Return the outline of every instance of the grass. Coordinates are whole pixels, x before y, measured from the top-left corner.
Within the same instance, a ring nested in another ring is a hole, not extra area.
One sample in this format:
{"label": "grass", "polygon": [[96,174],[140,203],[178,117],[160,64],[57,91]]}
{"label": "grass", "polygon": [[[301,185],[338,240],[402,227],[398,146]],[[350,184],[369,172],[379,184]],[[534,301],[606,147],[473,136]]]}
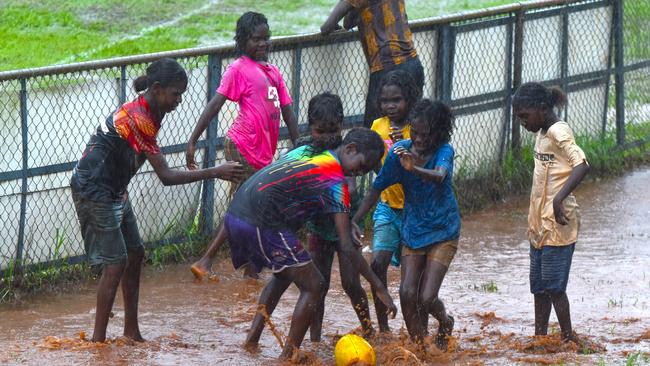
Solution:
{"label": "grass", "polygon": [[[204,0],[104,0],[100,1],[84,0],[4,0],[0,6],[0,71],[163,51],[221,43],[232,40],[236,20],[244,11],[251,10],[261,12],[268,16],[273,35],[285,35],[316,32],[334,4],[333,0],[301,0],[286,2],[275,0],[260,1],[252,0],[224,0],[220,1]],[[509,0],[452,0],[433,4],[425,0],[410,0],[408,7],[410,19],[416,19],[509,3]]]}

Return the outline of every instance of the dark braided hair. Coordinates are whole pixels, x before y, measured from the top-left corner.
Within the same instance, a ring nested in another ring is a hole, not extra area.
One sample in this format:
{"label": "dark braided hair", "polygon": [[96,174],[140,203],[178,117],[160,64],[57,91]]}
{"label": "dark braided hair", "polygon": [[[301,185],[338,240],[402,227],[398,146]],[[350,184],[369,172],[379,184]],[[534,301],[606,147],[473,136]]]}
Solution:
{"label": "dark braided hair", "polygon": [[[342,130],[343,120],[343,109],[342,102],[339,96],[328,92],[324,92],[311,98],[308,105],[308,123],[311,128],[317,122],[324,122],[338,125]],[[312,153],[319,153],[326,150],[338,147],[342,141],[341,134],[327,138],[319,138],[311,141],[310,146]]]}
{"label": "dark braided hair", "polygon": [[450,140],[453,133],[455,118],[449,106],[441,101],[434,101],[426,98],[418,101],[411,110],[410,117],[410,121],[412,122],[418,119],[428,125],[429,129],[429,133],[437,138],[437,141],[434,141],[434,151],[444,143],[448,143]]}
{"label": "dark braided hair", "polygon": [[513,97],[512,102],[513,107],[528,108],[539,108],[551,110],[556,107],[561,110],[567,103],[567,97],[564,91],[560,87],[556,86],[546,87],[540,83],[536,82],[529,82],[523,84],[518,88]]}
{"label": "dark braided hair", "polygon": [[411,109],[421,96],[421,92],[416,83],[415,79],[407,72],[403,70],[394,70],[389,72],[381,79],[379,87],[380,94],[378,93],[376,102],[378,107],[381,107],[381,90],[386,86],[395,86],[399,88],[407,104],[407,110]]}
{"label": "dark braided hair", "polygon": [[184,69],[176,60],[169,58],[162,58],[150,64],[146,69],[146,74],[140,76],[134,80],[133,85],[136,92],[140,92],[145,90],[152,86],[157,81],[163,88],[180,81],[187,83],[188,78]]}
{"label": "dark braided hair", "polygon": [[237,56],[241,56],[244,52],[247,42],[255,30],[260,25],[266,25],[268,28],[268,23],[267,19],[263,14],[249,11],[244,13],[237,21],[236,28],[236,33],[234,39],[236,43],[236,52]]}

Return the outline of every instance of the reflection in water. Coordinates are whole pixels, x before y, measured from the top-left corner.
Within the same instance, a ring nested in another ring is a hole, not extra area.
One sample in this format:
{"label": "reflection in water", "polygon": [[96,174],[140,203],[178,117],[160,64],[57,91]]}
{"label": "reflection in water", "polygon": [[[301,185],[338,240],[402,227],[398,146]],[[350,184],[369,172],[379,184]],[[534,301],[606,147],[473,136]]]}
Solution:
{"label": "reflection in water", "polygon": [[[498,365],[519,362],[599,364],[623,363],[630,352],[650,352],[650,245],[650,197],[645,193],[650,176],[650,168],[617,179],[583,184],[577,193],[582,213],[581,235],[577,245],[568,288],[574,329],[589,342],[583,351],[597,352],[590,355],[579,354],[573,346],[559,343],[557,335],[533,339],[533,297],[528,290],[528,245],[525,238],[527,205],[526,197],[517,198],[464,217],[460,248],[442,287],[441,296],[456,319],[456,329],[450,343],[451,353],[442,353],[430,344],[416,346],[408,343],[401,316],[389,321],[394,333],[380,335],[371,340],[382,364],[478,363]],[[263,334],[259,349],[251,352],[242,349],[245,333],[257,308],[257,299],[264,283],[242,279],[225,259],[215,266],[221,280],[195,283],[187,265],[171,265],[161,269],[146,268],[142,284],[140,307],[140,325],[147,342],[138,344],[119,338],[123,319],[121,299],[116,300],[115,315],[108,327],[109,344],[97,346],[84,341],[81,332],[92,332],[95,283],[82,284],[77,292],[36,298],[22,304],[0,308],[0,363],[53,364],[182,364],[191,363],[273,365],[281,350],[277,340],[267,329]],[[319,344],[303,341],[304,361],[313,364],[333,364],[333,348],[338,337],[358,327],[358,322],[335,274],[326,304],[323,341]],[[279,332],[286,335],[298,291],[292,287],[277,307],[272,319]],[[397,301],[399,270],[391,268],[389,275],[392,293]],[[438,325],[432,319],[429,331],[435,334]],[[551,329],[560,330],[552,314]]]}

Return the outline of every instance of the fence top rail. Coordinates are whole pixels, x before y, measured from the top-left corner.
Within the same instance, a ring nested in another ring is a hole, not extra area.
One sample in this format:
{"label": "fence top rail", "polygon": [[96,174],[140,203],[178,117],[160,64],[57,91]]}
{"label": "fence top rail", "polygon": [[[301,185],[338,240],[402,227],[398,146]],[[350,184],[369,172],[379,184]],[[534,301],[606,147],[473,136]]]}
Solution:
{"label": "fence top rail", "polygon": [[[0,81],[6,81],[50,75],[92,70],[152,62],[162,57],[181,58],[204,56],[215,54],[233,54],[235,49],[234,41],[220,45],[200,47],[128,56],[51,66],[30,68],[0,72]],[[488,17],[503,15],[541,8],[579,3],[591,2],[591,0],[532,0],[475,10],[462,12],[455,14],[438,16],[416,20],[410,23],[414,30],[461,21],[468,21]],[[326,39],[318,33],[298,35],[273,37],[273,46],[288,46],[312,42]],[[328,40],[337,40],[347,38],[357,32],[338,31],[328,37]]]}

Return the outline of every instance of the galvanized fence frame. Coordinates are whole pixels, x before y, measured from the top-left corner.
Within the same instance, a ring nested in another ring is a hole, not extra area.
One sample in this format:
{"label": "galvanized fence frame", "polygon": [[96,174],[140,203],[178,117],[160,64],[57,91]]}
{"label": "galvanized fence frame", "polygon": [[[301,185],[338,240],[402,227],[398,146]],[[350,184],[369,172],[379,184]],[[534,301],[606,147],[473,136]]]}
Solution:
{"label": "galvanized fence frame", "polygon": [[[522,144],[519,124],[513,121],[510,105],[512,92],[526,79],[523,75],[526,27],[532,21],[560,16],[561,20],[560,75],[542,82],[562,86],[569,94],[596,87],[604,87],[606,96],[598,117],[604,133],[608,121],[610,85],[613,76],[615,89],[615,123],[617,143],[622,146],[626,145],[625,126],[625,74],[641,70],[650,70],[650,59],[635,60],[626,64],[624,56],[624,0],[574,1],[551,0],[521,3],[454,15],[411,22],[413,33],[430,32],[435,35],[435,39],[427,39],[431,45],[430,54],[436,57],[430,64],[423,62],[430,72],[433,84],[430,96],[450,103],[458,117],[477,116],[485,111],[499,110],[502,116],[495,126],[498,150],[496,154],[500,162],[508,148],[517,153]],[[77,162],[73,161],[34,167],[29,166],[29,147],[30,129],[28,97],[30,80],[39,77],[85,71],[91,72],[107,69],[117,69],[117,101],[127,101],[127,85],[129,66],[151,62],[162,57],[171,57],[190,60],[207,56],[207,77],[205,95],[206,104],[212,97],[220,81],[224,61],[234,58],[234,45],[207,47],[50,67],[20,70],[0,73],[0,91],[7,85],[19,84],[21,151],[21,169],[0,171],[0,184],[12,181],[20,182],[20,207],[18,221],[18,236],[13,263],[20,265],[25,262],[24,253],[27,206],[27,199],[30,194],[28,179],[49,174],[70,172]],[[505,56],[501,86],[498,90],[455,98],[454,77],[459,72],[455,58],[458,52],[457,39],[472,32],[498,29],[505,28],[505,38],[500,46]],[[569,31],[571,15],[591,9],[606,9],[611,13],[610,34],[607,49],[607,66],[601,69],[569,75]],[[325,38],[315,34],[311,35],[273,38],[274,52],[291,51],[293,66],[290,77],[295,111],[298,116],[306,107],[305,91],[301,89],[304,50],[310,47],[324,47],[345,42],[355,42],[356,32],[344,32]],[[213,232],[215,220],[215,180],[205,180],[200,191],[200,231],[205,234]],[[197,146],[204,154],[203,167],[214,166],[223,145],[223,136],[219,135],[215,120]],[[183,234],[147,242],[147,246],[152,247],[187,240]],[[187,148],[185,143],[166,145],[162,148],[163,154],[179,154]],[[362,124],[362,113],[346,116],[346,127]],[[63,262],[58,258],[50,258],[25,267],[54,265]],[[72,255],[64,259],[68,264],[81,263],[85,255]],[[284,127],[281,131],[281,140],[289,136]],[[0,275],[5,271],[0,262]],[[301,131],[307,131],[303,123]]]}

